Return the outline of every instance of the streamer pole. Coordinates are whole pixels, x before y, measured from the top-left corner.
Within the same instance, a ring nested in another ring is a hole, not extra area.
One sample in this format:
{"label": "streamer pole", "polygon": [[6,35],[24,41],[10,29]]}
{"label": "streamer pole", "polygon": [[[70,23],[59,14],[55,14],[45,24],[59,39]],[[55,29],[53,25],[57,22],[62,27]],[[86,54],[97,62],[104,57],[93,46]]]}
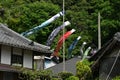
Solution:
{"label": "streamer pole", "polygon": [[98,49],[101,49],[101,34],[100,21],[100,12],[98,12]]}
{"label": "streamer pole", "polygon": [[[65,71],[65,41],[63,41],[63,71]],[[65,0],[63,0],[63,13],[65,13]],[[65,16],[63,14],[63,24],[65,20]],[[65,28],[63,28],[63,36],[65,32]],[[64,40],[64,39],[63,38],[63,40]]]}

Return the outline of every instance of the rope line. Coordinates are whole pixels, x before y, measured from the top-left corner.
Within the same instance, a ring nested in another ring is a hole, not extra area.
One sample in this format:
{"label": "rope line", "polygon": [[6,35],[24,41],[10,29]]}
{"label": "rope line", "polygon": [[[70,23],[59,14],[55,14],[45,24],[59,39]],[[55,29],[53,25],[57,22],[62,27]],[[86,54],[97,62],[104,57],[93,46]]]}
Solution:
{"label": "rope line", "polygon": [[98,63],[96,62],[100,62],[99,61],[104,54],[109,48],[113,46],[113,43],[117,42],[115,41],[117,40],[113,40],[110,45],[106,47],[106,48],[98,58],[91,67],[92,68]]}
{"label": "rope line", "polygon": [[114,62],[112,66],[108,75],[107,74],[106,80],[108,80],[109,77],[115,65],[120,54],[120,50],[119,50],[116,57]]}

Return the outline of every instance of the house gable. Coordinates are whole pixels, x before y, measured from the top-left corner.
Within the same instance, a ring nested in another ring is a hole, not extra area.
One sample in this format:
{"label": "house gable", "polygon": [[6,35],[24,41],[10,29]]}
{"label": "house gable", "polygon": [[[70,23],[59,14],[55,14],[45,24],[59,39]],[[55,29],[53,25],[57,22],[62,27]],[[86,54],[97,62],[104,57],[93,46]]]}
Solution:
{"label": "house gable", "polygon": [[[44,55],[49,55],[53,52],[50,50],[50,47],[37,43],[29,39],[28,39],[21,35],[15,32],[4,25],[2,24],[0,24],[0,44],[6,45],[10,46],[17,47],[30,50],[36,51],[42,53],[44,53]],[[33,43],[33,45],[30,44]]]}
{"label": "house gable", "polygon": [[[0,60],[1,64],[14,65],[16,65],[28,68],[33,68],[33,58],[34,58],[33,56],[34,52],[38,54],[36,55],[51,55],[52,51],[51,52],[50,47],[37,43],[26,38],[15,32],[4,25],[2,24],[0,24],[0,46],[1,44],[0,52],[1,58]],[[31,44],[32,42],[32,46]],[[18,65],[19,64],[21,65]]]}
{"label": "house gable", "polygon": [[95,73],[95,75],[98,74],[97,77],[98,75],[101,80],[106,80],[107,78],[110,79],[118,75],[120,75],[120,69],[119,71],[120,63],[120,32],[117,32],[112,39],[111,39],[104,45],[103,46],[98,52],[89,59],[90,61],[94,61],[93,65],[91,67],[94,75]]}

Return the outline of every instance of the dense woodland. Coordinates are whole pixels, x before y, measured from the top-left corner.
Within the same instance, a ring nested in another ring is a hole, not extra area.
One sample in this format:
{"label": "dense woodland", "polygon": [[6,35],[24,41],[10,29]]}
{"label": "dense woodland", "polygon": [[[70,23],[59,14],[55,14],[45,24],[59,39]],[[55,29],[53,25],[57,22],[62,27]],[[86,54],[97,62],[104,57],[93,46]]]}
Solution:
{"label": "dense woodland", "polygon": [[[98,44],[98,39],[97,35],[98,29],[98,12],[100,12],[101,16],[101,31],[102,45],[104,45],[107,41],[113,37],[114,33],[120,31],[120,5],[120,1],[118,0],[65,0],[65,21],[70,21],[71,25],[67,26],[64,31],[68,31],[74,28],[75,30],[76,28],[76,32],[74,33],[65,41],[66,53],[68,48],[73,41],[75,39],[79,36],[83,37],[81,39],[76,46],[72,53],[75,54],[79,54],[79,49],[82,43],[85,41],[87,42],[87,46],[86,47],[90,46],[95,48]],[[20,33],[24,32],[39,25],[43,22],[47,20],[59,12],[62,11],[62,0],[0,0],[0,22],[5,24],[9,26],[8,27],[17,32]],[[30,38],[32,40],[45,45],[48,37],[50,34],[54,29],[62,24],[62,17],[59,18],[46,27],[41,29],[36,33],[29,36],[27,37]],[[62,30],[57,36],[54,41],[54,42],[51,47],[51,49],[54,49],[56,46],[58,40],[62,34]]]}

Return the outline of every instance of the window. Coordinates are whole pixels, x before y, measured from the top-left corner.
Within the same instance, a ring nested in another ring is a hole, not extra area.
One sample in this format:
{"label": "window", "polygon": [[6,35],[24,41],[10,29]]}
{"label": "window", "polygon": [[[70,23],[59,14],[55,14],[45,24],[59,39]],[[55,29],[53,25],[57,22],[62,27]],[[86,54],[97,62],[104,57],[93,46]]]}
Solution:
{"label": "window", "polygon": [[13,48],[12,46],[11,53],[11,65],[17,66],[21,66],[22,68],[23,64],[23,54],[24,50],[17,48]]}
{"label": "window", "polygon": [[18,66],[22,66],[23,62],[23,59],[22,55],[20,55],[12,54],[12,65]]}
{"label": "window", "polygon": [[12,65],[22,66],[23,60],[21,59],[23,59],[21,55],[19,55],[13,54],[12,57]]}

